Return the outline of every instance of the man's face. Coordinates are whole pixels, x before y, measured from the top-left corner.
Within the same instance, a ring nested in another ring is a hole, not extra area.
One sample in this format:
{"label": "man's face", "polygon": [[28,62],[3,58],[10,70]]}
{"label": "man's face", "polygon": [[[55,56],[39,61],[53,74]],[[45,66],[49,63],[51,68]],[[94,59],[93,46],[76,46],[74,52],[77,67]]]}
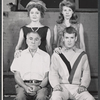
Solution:
{"label": "man's face", "polygon": [[75,44],[76,40],[77,42],[77,37],[75,37],[75,33],[70,34],[66,33],[65,33],[63,37],[63,40],[65,47],[70,48],[72,48]]}
{"label": "man's face", "polygon": [[26,39],[27,44],[30,49],[37,49],[41,42],[41,40],[40,36],[36,33],[29,33],[27,36],[27,41]]}

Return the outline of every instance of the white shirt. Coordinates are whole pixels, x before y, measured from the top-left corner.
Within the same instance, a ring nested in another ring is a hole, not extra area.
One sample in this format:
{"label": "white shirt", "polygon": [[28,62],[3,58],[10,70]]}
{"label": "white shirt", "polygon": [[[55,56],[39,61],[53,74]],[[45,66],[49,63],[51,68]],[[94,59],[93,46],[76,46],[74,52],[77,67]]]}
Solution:
{"label": "white shirt", "polygon": [[35,79],[38,80],[43,80],[43,79],[45,75],[45,73],[49,71],[50,62],[50,58],[49,54],[43,51],[38,48],[33,57],[32,57],[31,53],[30,53],[28,48],[24,50],[23,50],[20,57],[18,58],[14,58],[14,59],[11,66],[11,70],[12,72],[16,71],[20,72],[21,78],[24,80],[31,80]]}

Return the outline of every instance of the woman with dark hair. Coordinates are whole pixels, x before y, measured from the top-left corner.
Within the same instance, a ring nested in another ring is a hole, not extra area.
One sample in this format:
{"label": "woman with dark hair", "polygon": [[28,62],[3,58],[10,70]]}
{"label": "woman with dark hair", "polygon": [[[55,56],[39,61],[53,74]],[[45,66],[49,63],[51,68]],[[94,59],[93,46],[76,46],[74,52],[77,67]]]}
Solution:
{"label": "woman with dark hair", "polygon": [[[47,52],[51,55],[52,51],[51,44],[51,40],[50,42],[51,38],[51,35],[50,28],[47,26],[42,25],[40,22],[41,18],[43,18],[46,10],[47,9],[45,3],[43,1],[39,0],[31,0],[26,6],[26,8],[28,12],[29,17],[31,21],[29,24],[22,27],[21,27],[20,31],[19,38],[17,45],[15,49],[15,57],[16,57],[20,56],[21,52],[21,50],[20,50],[22,46],[24,40],[26,40],[26,37],[27,33],[32,32],[30,31],[37,32],[38,32],[41,37],[41,46],[40,44],[39,48]],[[27,46],[26,44],[25,49]]]}
{"label": "woman with dark hair", "polygon": [[82,23],[79,23],[78,21],[78,17],[75,13],[75,4],[73,0],[64,0],[60,2],[59,6],[60,12],[60,16],[58,18],[57,23],[54,27],[54,40],[53,44],[54,42],[53,50],[54,48],[56,52],[56,50],[59,51],[59,49],[55,47],[62,47],[63,46],[62,37],[62,32],[64,29],[65,28],[71,26],[75,28],[78,32],[78,40],[76,44],[77,47],[84,50],[85,51],[84,35],[84,31]]}

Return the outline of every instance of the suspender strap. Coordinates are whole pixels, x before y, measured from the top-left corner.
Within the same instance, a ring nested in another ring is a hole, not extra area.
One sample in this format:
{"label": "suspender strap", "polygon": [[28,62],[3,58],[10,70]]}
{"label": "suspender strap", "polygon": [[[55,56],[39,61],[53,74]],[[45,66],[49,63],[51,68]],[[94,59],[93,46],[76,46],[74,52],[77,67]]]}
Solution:
{"label": "suspender strap", "polygon": [[78,57],[75,62],[72,69],[68,80],[69,80],[70,84],[72,84],[72,81],[77,67],[83,55],[85,54],[87,54],[83,51]]}
{"label": "suspender strap", "polygon": [[66,65],[68,69],[70,75],[71,70],[71,66],[69,61],[65,58],[65,57],[62,53],[58,55],[62,58],[62,59]]}

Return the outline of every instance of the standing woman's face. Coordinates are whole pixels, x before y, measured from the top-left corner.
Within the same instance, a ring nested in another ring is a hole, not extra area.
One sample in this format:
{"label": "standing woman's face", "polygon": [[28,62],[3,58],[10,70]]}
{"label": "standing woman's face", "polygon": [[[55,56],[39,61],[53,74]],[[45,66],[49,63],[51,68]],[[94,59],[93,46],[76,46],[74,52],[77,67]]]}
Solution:
{"label": "standing woman's face", "polygon": [[30,19],[34,22],[40,21],[41,17],[41,12],[36,8],[32,8],[29,13]]}
{"label": "standing woman's face", "polygon": [[72,17],[73,11],[70,7],[64,6],[63,5],[62,12],[62,13],[64,17],[64,19],[67,19],[68,20]]}

